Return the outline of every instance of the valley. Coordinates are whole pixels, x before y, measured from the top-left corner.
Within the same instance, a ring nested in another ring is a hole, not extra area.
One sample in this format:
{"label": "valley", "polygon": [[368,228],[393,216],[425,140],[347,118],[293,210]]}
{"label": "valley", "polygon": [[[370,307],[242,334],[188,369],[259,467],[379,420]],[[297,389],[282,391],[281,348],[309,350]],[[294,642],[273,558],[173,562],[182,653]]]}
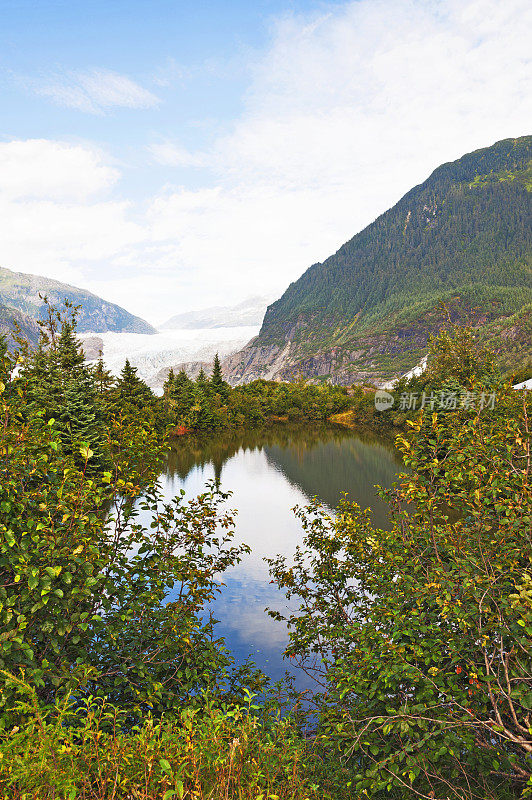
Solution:
{"label": "valley", "polygon": [[532,800],[532,0],[117,0],[6,0],[0,10],[0,800]]}
{"label": "valley", "polygon": [[[497,143],[443,166],[324,262],[311,267],[272,304],[264,298],[174,314],[160,329],[84,290],[32,275],[0,271],[0,402],[3,424],[0,448],[0,658],[3,680],[0,714],[0,789],[15,780],[22,800],[37,786],[43,799],[69,774],[69,797],[115,797],[240,799],[242,781],[228,778],[224,795],[195,791],[213,781],[196,759],[213,752],[216,777],[223,753],[230,773],[238,751],[248,775],[246,800],[352,800],[356,797],[410,799],[414,783],[417,797],[450,797],[519,800],[530,780],[530,574],[532,363],[531,136]],[[267,760],[267,779],[256,789],[256,755]],[[96,776],[104,776],[105,792],[95,796]],[[394,765],[408,763],[408,786]],[[143,794],[148,763],[153,790]],[[125,765],[131,772],[114,792]]]}

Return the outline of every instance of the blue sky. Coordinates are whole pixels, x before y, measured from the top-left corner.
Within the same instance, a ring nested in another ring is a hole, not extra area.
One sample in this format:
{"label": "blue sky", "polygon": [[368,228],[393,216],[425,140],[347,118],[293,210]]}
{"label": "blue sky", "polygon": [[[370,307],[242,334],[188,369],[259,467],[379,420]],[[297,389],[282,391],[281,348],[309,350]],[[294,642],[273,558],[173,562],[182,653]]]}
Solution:
{"label": "blue sky", "polygon": [[[138,174],[131,176],[133,180],[154,183],[161,180],[136,154],[148,140],[178,137],[186,147],[208,146],[243,111],[243,98],[250,83],[250,63],[269,45],[275,20],[283,15],[309,11],[323,7],[321,3],[265,1],[243,2],[177,2],[156,0],[99,2],[94,0],[19,2],[5,1],[0,4],[3,10],[0,61],[4,79],[2,83],[2,138],[34,138],[89,139],[102,144],[118,158],[125,157]],[[61,83],[68,73],[87,72],[101,70],[127,76],[150,92],[159,102],[140,109],[107,108],[97,113],[87,113],[57,102],[51,105],[49,96],[38,96],[37,88]]]}
{"label": "blue sky", "polygon": [[235,303],[256,292],[277,296],[312,263],[326,257],[442,162],[502,138],[532,133],[531,4],[526,0],[365,0],[341,3],[272,1],[184,3],[167,0],[19,2],[0,0],[0,211],[4,222],[0,235],[0,264],[13,269],[52,276],[90,289],[157,323],[179,311],[219,303]]}

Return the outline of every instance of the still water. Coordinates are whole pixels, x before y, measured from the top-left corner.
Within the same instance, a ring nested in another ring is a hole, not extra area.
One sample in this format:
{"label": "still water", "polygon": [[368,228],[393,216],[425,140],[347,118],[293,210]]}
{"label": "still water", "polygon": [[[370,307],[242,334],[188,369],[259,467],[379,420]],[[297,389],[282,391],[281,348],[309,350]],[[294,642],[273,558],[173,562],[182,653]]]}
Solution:
{"label": "still water", "polygon": [[375,525],[383,527],[387,525],[386,505],[375,495],[374,484],[389,488],[402,468],[402,463],[392,444],[376,438],[336,427],[313,429],[282,426],[209,441],[184,436],[169,453],[166,472],[160,478],[165,497],[173,497],[183,488],[189,498],[203,491],[207,481],[215,479],[224,491],[233,492],[227,506],[237,511],[235,541],[247,543],[253,549],[239,564],[226,572],[223,578],[225,586],[211,608],[213,615],[219,622],[216,628],[218,638],[223,636],[237,663],[242,663],[249,657],[274,680],[282,678],[288,665],[281,655],[287,640],[286,630],[265,613],[265,607],[286,609],[286,599],[270,581],[264,558],[281,554],[290,557],[303,537],[301,525],[292,512],[294,505],[305,505],[315,495],[331,509],[335,508],[344,491],[363,508],[371,507]]}

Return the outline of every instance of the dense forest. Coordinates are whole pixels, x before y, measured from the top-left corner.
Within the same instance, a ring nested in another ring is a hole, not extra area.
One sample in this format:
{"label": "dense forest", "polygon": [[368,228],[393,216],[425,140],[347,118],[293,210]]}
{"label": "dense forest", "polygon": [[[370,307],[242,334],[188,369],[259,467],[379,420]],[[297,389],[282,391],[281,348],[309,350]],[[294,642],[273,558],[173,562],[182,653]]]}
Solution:
{"label": "dense forest", "polygon": [[282,383],[273,381],[257,380],[243,386],[233,388],[223,379],[219,359],[216,355],[212,374],[208,379],[202,370],[195,382],[188,378],[185,371],[181,370],[176,376],[171,369],[164,386],[163,403],[168,422],[182,429],[207,431],[236,426],[245,427],[279,421],[325,421],[333,414],[346,410],[350,404],[346,389],[329,385],[313,385],[304,380]]}
{"label": "dense forest", "polygon": [[[156,398],[128,363],[115,380],[101,362],[88,368],[75,335],[75,314],[59,315],[50,305],[36,350],[20,340],[14,354],[0,338],[0,797],[12,799],[163,800],[345,800],[352,798],[511,800],[531,795],[532,591],[531,394],[514,391],[470,330],[457,328],[432,338],[428,374],[395,387],[396,398],[423,390],[432,403],[407,412],[397,444],[410,471],[385,496],[392,520],[387,531],[373,528],[368,512],[345,500],[334,515],[315,502],[297,510],[305,532],[304,544],[291,559],[273,558],[270,578],[291,597],[291,611],[271,608],[271,616],[285,620],[291,634],[285,655],[316,679],[316,691],[307,704],[288,684],[274,687],[252,662],[236,667],[205,608],[222,587],[220,578],[248,549],[233,540],[234,520],[223,488],[209,484],[199,497],[163,501],[157,482],[174,429],[200,424],[223,433],[256,414],[260,424],[273,416],[295,417],[307,423],[358,410],[360,401],[337,387],[259,383],[238,391],[226,386],[218,366],[195,382],[170,374],[163,398]],[[496,403],[469,403],[464,398],[493,395]],[[439,401],[451,394],[459,398],[453,406]]]}

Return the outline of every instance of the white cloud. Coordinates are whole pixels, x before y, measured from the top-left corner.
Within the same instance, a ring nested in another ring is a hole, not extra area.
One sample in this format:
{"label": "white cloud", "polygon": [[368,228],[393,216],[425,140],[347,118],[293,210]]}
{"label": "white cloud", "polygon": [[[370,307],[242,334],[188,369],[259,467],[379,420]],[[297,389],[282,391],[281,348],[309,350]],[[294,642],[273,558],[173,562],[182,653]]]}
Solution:
{"label": "white cloud", "polygon": [[0,196],[12,198],[41,198],[49,200],[62,199],[81,199],[110,188],[117,180],[119,176],[118,171],[105,162],[103,154],[91,146],[41,139],[0,142]]}
{"label": "white cloud", "polygon": [[126,76],[115,72],[103,69],[95,69],[84,72],[71,72],[54,78],[46,82],[33,85],[34,91],[39,94],[50,98],[58,105],[76,109],[87,113],[100,114],[113,107],[118,107],[134,109],[147,109],[158,105],[160,101],[158,97]]}
{"label": "white cloud", "polygon": [[320,229],[324,253],[330,253],[336,246],[336,206],[332,201],[338,201],[337,193],[332,197],[325,191],[316,197],[304,191],[294,190],[281,192],[261,186],[239,186],[233,190],[218,188],[191,191],[184,189],[159,196],[151,203],[148,214],[151,241],[166,243],[166,254],[160,253],[159,264],[174,275],[174,280],[186,283],[196,302],[196,295],[201,294],[206,305],[220,301],[222,290],[227,300],[240,299],[256,292],[283,291],[290,277],[297,276],[301,270],[301,264],[308,265],[317,259],[312,230]]}
{"label": "white cloud", "polygon": [[108,191],[118,180],[119,172],[108,163],[109,158],[91,146],[46,140],[27,140],[0,143],[0,256],[2,266],[31,273],[42,274],[82,286],[87,285],[87,267],[97,265],[101,269],[113,259],[121,257],[131,246],[137,246],[146,237],[142,227],[131,220],[131,203],[108,198]]}
{"label": "white cloud", "polygon": [[229,138],[219,143],[221,157],[234,175],[284,186],[321,190],[325,186],[350,186],[357,208],[367,203],[360,182],[370,178],[390,187],[389,192],[378,191],[384,205],[444,160],[457,157],[471,148],[488,145],[498,138],[526,133],[532,118],[532,65],[529,48],[532,8],[528,0],[507,0],[502,9],[499,0],[448,0],[442,3],[428,3],[423,0],[360,0],[310,22],[300,17],[288,17],[278,23],[273,47],[255,70],[255,79],[249,94],[247,111]]}

